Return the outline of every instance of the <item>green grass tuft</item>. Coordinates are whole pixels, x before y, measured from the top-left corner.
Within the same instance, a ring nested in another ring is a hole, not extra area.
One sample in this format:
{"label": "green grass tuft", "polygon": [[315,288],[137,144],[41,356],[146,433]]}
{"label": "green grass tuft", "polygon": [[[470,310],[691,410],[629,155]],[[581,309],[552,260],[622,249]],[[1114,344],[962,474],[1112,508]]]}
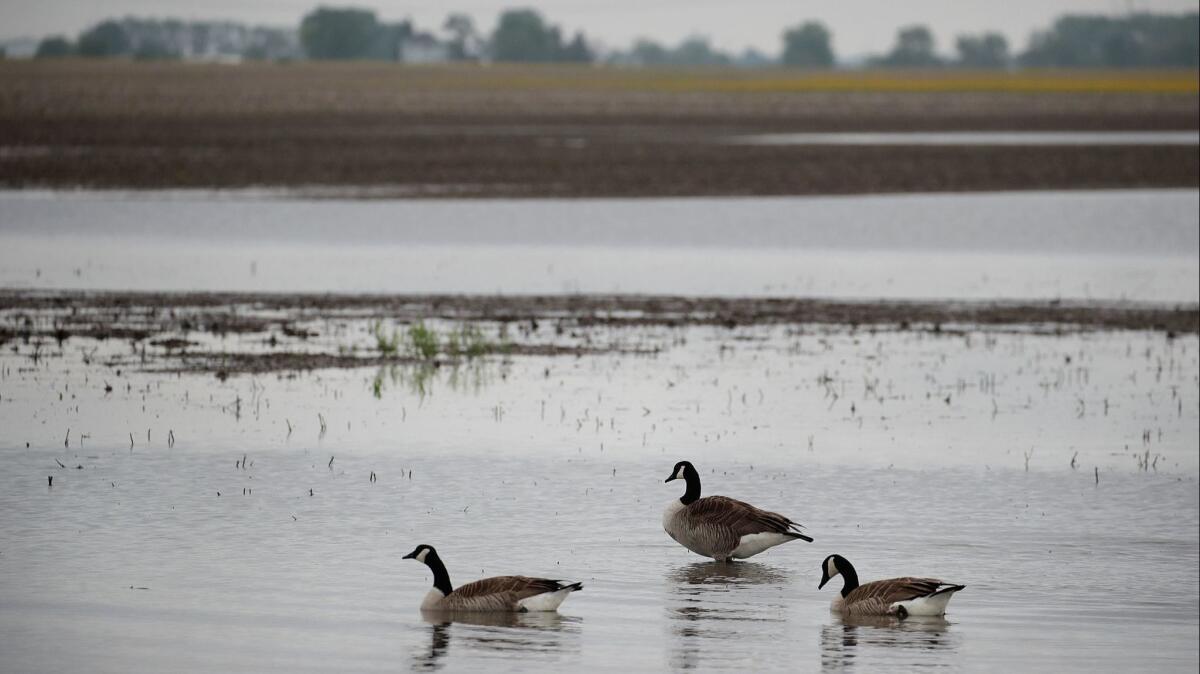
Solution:
{"label": "green grass tuft", "polygon": [[397,356],[400,344],[400,337],[397,331],[393,329],[390,336],[385,333],[383,326],[382,321],[375,321],[372,325],[372,332],[376,340],[376,348],[383,356]]}
{"label": "green grass tuft", "polygon": [[410,350],[413,355],[425,360],[433,360],[439,352],[439,341],[436,332],[426,327],[423,322],[417,322],[409,327],[408,333]]}

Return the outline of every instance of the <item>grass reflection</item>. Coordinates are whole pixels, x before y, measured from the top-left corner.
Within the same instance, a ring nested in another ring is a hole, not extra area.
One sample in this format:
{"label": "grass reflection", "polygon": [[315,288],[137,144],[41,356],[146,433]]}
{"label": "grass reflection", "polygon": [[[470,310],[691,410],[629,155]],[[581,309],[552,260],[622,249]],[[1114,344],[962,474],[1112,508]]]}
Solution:
{"label": "grass reflection", "polygon": [[445,385],[451,392],[478,394],[498,377],[503,378],[507,365],[501,362],[491,362],[480,359],[469,360],[447,363],[436,361],[382,366],[376,372],[370,384],[373,396],[377,399],[383,399],[385,391],[399,389],[423,399],[432,395],[437,385]]}

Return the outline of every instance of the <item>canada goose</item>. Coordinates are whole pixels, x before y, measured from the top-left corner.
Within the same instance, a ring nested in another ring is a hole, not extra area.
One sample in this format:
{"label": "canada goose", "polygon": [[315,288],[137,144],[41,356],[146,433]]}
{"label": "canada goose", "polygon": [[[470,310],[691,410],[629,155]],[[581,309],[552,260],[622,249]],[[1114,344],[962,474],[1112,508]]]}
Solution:
{"label": "canada goose", "polygon": [[680,479],[686,480],[686,491],[682,497],[671,502],[663,513],[663,528],[674,540],[693,552],[724,562],[737,558],[747,558],[780,544],[797,539],[812,542],[812,538],[798,532],[800,525],[779,514],[763,510],[741,501],[722,496],[700,497],[701,489],[699,474],[690,462],[682,461],[676,464],[672,473],[664,482]]}
{"label": "canada goose", "polygon": [[855,569],[844,557],[835,554],[827,557],[822,564],[823,576],[818,588],[822,588],[833,577],[840,574],[844,579],[844,585],[839,597],[835,598],[830,609],[852,616],[877,615],[895,616],[902,619],[909,616],[940,616],[944,614],[948,602],[954,594],[966,586],[946,583],[936,579],[915,577],[904,577],[875,581],[860,585]]}
{"label": "canada goose", "polygon": [[422,602],[421,610],[452,611],[485,611],[506,612],[555,611],[571,592],[582,589],[582,583],[565,583],[555,580],[517,576],[501,576],[482,579],[453,589],[444,565],[433,546],[423,544],[418,546],[403,559],[414,559],[427,565],[434,574],[433,587]]}

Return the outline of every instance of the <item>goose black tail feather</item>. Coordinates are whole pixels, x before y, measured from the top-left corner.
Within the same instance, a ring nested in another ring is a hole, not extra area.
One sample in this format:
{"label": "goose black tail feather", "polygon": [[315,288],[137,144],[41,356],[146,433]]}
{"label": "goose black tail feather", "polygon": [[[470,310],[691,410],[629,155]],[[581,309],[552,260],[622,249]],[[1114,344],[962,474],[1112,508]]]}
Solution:
{"label": "goose black tail feather", "polygon": [[576,582],[574,583],[564,585],[560,584],[559,591],[564,589],[572,591],[570,592],[578,591],[584,588],[582,582]]}
{"label": "goose black tail feather", "polygon": [[793,532],[788,532],[788,535],[808,542],[813,542],[813,538],[801,533]]}
{"label": "goose black tail feather", "polygon": [[935,596],[940,594],[956,592],[965,588],[965,585],[952,585],[939,589],[928,596]]}

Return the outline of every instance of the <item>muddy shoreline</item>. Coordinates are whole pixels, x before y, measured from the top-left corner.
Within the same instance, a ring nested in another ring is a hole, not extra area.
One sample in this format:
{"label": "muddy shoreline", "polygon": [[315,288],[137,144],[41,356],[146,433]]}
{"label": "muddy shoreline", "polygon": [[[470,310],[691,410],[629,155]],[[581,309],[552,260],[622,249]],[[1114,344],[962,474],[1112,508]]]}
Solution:
{"label": "muddy shoreline", "polygon": [[[409,326],[431,321],[460,326],[487,325],[491,337],[479,347],[480,354],[578,356],[606,352],[653,352],[657,346],[623,341],[622,329],[712,326],[731,329],[778,325],[875,331],[916,331],[934,334],[961,334],[973,331],[1007,331],[1054,334],[1118,330],[1158,331],[1170,336],[1200,334],[1200,306],[1129,303],[1002,302],[836,301],[813,299],[731,298],[618,295],[556,295],[534,296],[217,293],[161,293],[11,290],[0,290],[0,341],[14,344],[65,343],[73,339],[128,341],[144,362],[147,352],[177,360],[180,370],[249,372],[373,366],[410,362],[402,351],[382,353],[350,351],[334,336],[350,332],[347,326]],[[230,350],[224,340],[260,336],[251,352]]]}
{"label": "muddy shoreline", "polygon": [[373,369],[378,387],[386,380],[407,377],[418,386],[437,371],[460,372],[486,362],[508,363],[519,357],[579,358],[598,355],[656,356],[685,344],[687,328],[716,328],[724,349],[763,338],[765,329],[782,326],[795,337],[858,333],[907,333],[972,340],[974,336],[1001,333],[1061,336],[1118,331],[1156,332],[1170,338],[1200,334],[1200,306],[1129,303],[845,301],[810,299],[734,298],[619,295],[548,295],[538,296],[96,292],[76,291],[0,290],[0,346],[28,359],[34,368],[47,361],[66,357],[101,363],[118,379],[125,372],[213,375],[222,380],[235,375],[294,377],[297,373],[334,369]]}

